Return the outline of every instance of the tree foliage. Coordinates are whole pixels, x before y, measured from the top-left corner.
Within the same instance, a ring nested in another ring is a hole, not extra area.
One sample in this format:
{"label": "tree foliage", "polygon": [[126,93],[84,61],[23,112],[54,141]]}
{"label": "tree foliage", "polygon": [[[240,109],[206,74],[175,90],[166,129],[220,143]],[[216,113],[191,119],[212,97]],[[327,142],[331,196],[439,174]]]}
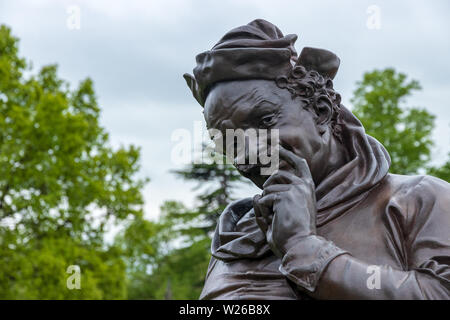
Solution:
{"label": "tree foliage", "polygon": [[414,80],[409,80],[405,74],[397,72],[391,68],[383,69],[365,73],[362,80],[358,82],[352,99],[353,107],[352,111],[362,122],[368,134],[380,141],[387,149],[391,157],[391,172],[399,174],[411,174],[416,173],[425,166],[430,159],[430,154],[433,144],[431,133],[434,126],[434,116],[422,108],[404,107],[405,98],[411,95],[413,91],[421,88],[418,82]]}
{"label": "tree foliage", "polygon": [[179,226],[188,225],[190,230],[196,229],[198,235],[211,236],[215,228],[217,220],[224,209],[234,198],[233,193],[234,188],[240,183],[246,181],[233,166],[227,163],[223,157],[221,164],[213,161],[198,164],[194,162],[182,170],[174,170],[174,174],[186,181],[194,181],[198,183],[194,190],[200,191],[196,198],[197,202],[195,210],[186,211],[186,212],[174,210],[169,212],[166,218],[177,217]]}
{"label": "tree foliage", "polygon": [[133,275],[129,288],[130,298],[177,299],[197,299],[201,293],[207,268],[210,258],[210,248],[211,238],[220,214],[233,199],[233,191],[244,179],[232,165],[212,162],[199,164],[194,163],[181,170],[173,171],[177,176],[188,181],[195,181],[198,185],[194,188],[198,193],[195,206],[191,209],[176,201],[166,201],[161,208],[161,214],[158,224],[157,238],[158,248],[155,261],[146,272],[138,272]]}
{"label": "tree foliage", "polygon": [[[46,66],[35,74],[27,61],[18,55],[18,39],[12,36],[9,27],[0,27],[0,299],[197,299],[201,291],[210,257],[210,243],[219,215],[234,198],[234,192],[244,179],[232,165],[214,163],[192,164],[173,173],[184,180],[197,182],[195,206],[189,207],[178,201],[166,201],[161,208],[161,216],[156,222],[143,219],[143,201],[141,191],[146,180],[135,177],[139,169],[140,150],[134,146],[124,147],[115,150],[109,146],[108,134],[99,124],[100,111],[91,79],[82,80],[75,89],[58,77],[56,65]],[[366,73],[357,85],[352,102],[354,106],[353,111],[365,126],[367,132],[385,145],[392,158],[392,173],[411,174],[427,168],[432,146],[431,133],[435,117],[421,108],[404,107],[404,103],[414,90],[420,90],[419,83],[390,68]],[[67,267],[77,264],[81,270],[81,290],[69,290],[67,286]],[[428,168],[430,173],[450,182],[450,160],[444,166]],[[106,242],[105,237],[113,226],[122,228],[112,242]]]}
{"label": "tree foliage", "polygon": [[447,162],[443,164],[443,165],[439,167],[439,166],[430,167],[428,170],[428,174],[435,176],[448,182],[450,182],[450,153],[449,153]]}
{"label": "tree foliage", "polygon": [[[0,266],[0,298],[126,298],[125,265],[120,250],[105,243],[104,238],[110,227],[142,216],[142,200],[141,189],[146,180],[134,177],[139,169],[139,149],[133,146],[125,147],[114,150],[109,146],[107,133],[99,124],[100,111],[91,80],[86,78],[73,90],[68,83],[57,76],[57,66],[44,66],[37,74],[33,74],[25,59],[18,57],[18,39],[12,36],[9,27],[0,26]],[[82,290],[69,290],[66,286],[68,265],[80,265]]]}

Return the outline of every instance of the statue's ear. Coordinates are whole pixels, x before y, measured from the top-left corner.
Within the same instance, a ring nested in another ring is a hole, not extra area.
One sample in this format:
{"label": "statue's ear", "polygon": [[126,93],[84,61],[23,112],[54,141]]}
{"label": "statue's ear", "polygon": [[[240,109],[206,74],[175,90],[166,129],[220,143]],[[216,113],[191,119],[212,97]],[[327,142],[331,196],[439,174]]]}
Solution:
{"label": "statue's ear", "polygon": [[204,100],[202,96],[201,91],[195,78],[191,75],[187,73],[186,72],[183,76],[194,97],[203,108],[204,104]]}
{"label": "statue's ear", "polygon": [[331,100],[327,97],[325,96],[321,96],[316,100],[315,107],[315,111],[317,115],[316,123],[319,125],[321,133],[325,132],[325,129],[328,125],[331,120],[333,112]]}
{"label": "statue's ear", "polygon": [[304,66],[306,70],[314,70],[323,76],[332,79],[334,78],[338,70],[340,63],[340,59],[333,53],[328,50],[308,47],[304,47],[298,59],[297,65],[300,65]]}

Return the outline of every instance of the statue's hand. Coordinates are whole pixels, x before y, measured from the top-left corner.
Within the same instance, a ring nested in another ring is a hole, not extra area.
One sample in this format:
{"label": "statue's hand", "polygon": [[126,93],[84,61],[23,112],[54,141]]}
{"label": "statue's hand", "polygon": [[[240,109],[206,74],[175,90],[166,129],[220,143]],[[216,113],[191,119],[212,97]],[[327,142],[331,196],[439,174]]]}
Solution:
{"label": "statue's hand", "polygon": [[267,240],[273,252],[279,257],[283,257],[285,253],[303,237],[316,234],[316,210],[315,187],[308,165],[305,159],[299,157],[292,152],[280,146],[280,158],[290,164],[291,170],[280,170],[270,176],[263,186],[263,191],[262,195],[256,195],[253,200],[256,220],[261,229],[266,233]]}

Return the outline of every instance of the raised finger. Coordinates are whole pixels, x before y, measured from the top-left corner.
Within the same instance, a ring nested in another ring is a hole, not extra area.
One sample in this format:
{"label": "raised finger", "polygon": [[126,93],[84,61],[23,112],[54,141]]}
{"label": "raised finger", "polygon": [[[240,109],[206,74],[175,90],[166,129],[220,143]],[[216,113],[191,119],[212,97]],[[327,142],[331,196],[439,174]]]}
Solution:
{"label": "raised finger", "polygon": [[275,201],[278,200],[278,194],[276,193],[272,193],[262,197],[258,200],[258,204],[267,207],[272,208]]}
{"label": "raised finger", "polygon": [[254,209],[255,215],[255,219],[257,224],[261,230],[265,233],[266,233],[269,225],[268,224],[265,218],[262,216],[260,207],[256,204],[256,203],[261,196],[260,195],[256,195],[253,199]]}
{"label": "raised finger", "polygon": [[274,193],[288,191],[291,187],[291,185],[289,184],[273,184],[264,188],[263,191],[262,195],[264,196],[270,194],[270,193]]}
{"label": "raised finger", "polygon": [[[262,218],[266,220],[267,224],[268,223],[271,221],[271,217],[272,213],[270,209],[270,208],[265,206],[260,203],[260,199],[263,197],[260,195],[255,195],[253,199],[253,203],[255,210],[255,215],[258,213]],[[257,212],[256,213],[256,209],[259,211]]]}
{"label": "raised finger", "polygon": [[294,174],[284,170],[279,170],[278,172],[274,173],[267,179],[263,185],[264,189],[270,185],[275,184],[288,184],[292,183],[294,179],[298,179],[298,177]]}
{"label": "raised finger", "polygon": [[279,151],[280,159],[282,159],[289,163],[293,168],[295,172],[295,176],[296,175],[301,178],[312,179],[310,170],[306,160],[303,158],[296,155],[296,154],[280,145],[279,147]]}

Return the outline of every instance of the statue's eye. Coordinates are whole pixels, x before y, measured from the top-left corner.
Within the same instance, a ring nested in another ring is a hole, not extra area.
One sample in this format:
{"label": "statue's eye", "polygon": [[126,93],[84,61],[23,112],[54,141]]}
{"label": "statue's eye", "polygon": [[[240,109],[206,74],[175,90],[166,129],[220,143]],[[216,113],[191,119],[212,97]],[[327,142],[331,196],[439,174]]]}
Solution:
{"label": "statue's eye", "polygon": [[273,124],[275,118],[274,115],[267,115],[263,117],[260,120],[260,125],[265,126],[263,127],[267,127]]}

